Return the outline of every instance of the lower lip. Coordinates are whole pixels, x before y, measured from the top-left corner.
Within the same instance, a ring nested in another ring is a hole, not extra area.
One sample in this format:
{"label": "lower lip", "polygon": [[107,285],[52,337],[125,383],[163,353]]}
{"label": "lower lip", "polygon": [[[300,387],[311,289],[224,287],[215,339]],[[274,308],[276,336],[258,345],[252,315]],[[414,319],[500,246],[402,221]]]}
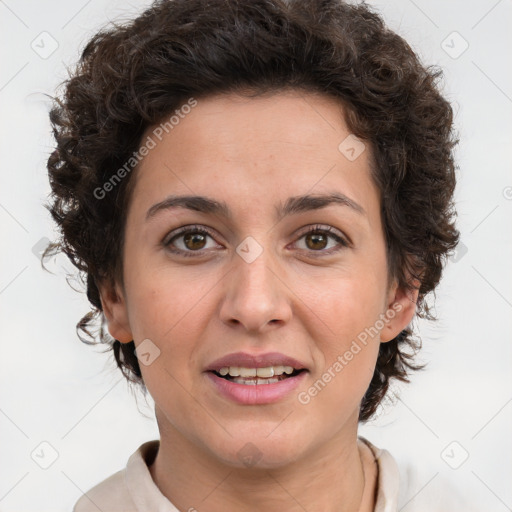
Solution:
{"label": "lower lip", "polygon": [[274,403],[281,400],[291,393],[294,389],[298,387],[308,372],[306,370],[293,377],[289,377],[276,383],[251,385],[239,384],[220,377],[210,371],[206,372],[209,379],[220,393],[222,395],[240,404],[253,405]]}

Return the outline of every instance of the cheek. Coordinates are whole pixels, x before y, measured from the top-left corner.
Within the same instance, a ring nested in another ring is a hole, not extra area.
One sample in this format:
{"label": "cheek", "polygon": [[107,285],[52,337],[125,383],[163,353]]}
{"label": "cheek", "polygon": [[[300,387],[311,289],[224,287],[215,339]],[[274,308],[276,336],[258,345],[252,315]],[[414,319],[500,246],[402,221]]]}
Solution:
{"label": "cheek", "polygon": [[158,357],[153,364],[147,366],[141,365],[141,370],[145,383],[151,392],[152,383],[168,380],[171,385],[174,378],[189,388],[191,377],[191,369],[198,368],[197,353],[208,326],[208,322],[213,312],[211,301],[208,294],[215,282],[209,283],[203,276],[196,278],[188,273],[185,280],[184,274],[162,270],[147,272],[141,271],[127,283],[127,294],[130,298],[128,306],[130,322],[136,346],[148,339],[156,346],[154,350],[158,353]]}
{"label": "cheek", "polygon": [[309,328],[312,334],[316,332],[315,338],[320,342],[325,338],[324,353],[336,356],[350,346],[351,341],[367,329],[373,332],[376,341],[380,339],[375,334],[375,330],[369,329],[375,325],[380,315],[383,311],[382,307],[384,303],[384,283],[382,279],[378,282],[373,274],[366,267],[359,272],[355,271],[347,272],[336,279],[315,280],[314,287],[303,288],[302,292],[303,302],[311,311]]}
{"label": "cheek", "polygon": [[214,279],[209,280],[205,274],[195,275],[194,273],[169,265],[149,269],[140,265],[127,282],[127,294],[130,299],[128,306],[131,327],[136,338],[141,339],[153,336],[157,340],[168,343],[172,343],[172,339],[178,337],[178,333],[186,329],[188,333],[191,329],[196,330],[200,325],[201,318],[205,318],[203,309],[208,302],[208,292],[214,283]]}
{"label": "cheek", "polygon": [[349,410],[360,401],[367,389],[373,375],[380,343],[378,316],[382,313],[382,283],[376,283],[370,274],[354,274],[332,282],[321,294],[317,288],[310,291],[314,306],[311,309],[309,330],[315,341],[317,353],[318,368],[314,376],[315,387],[323,396],[321,400],[324,405],[334,411]]}

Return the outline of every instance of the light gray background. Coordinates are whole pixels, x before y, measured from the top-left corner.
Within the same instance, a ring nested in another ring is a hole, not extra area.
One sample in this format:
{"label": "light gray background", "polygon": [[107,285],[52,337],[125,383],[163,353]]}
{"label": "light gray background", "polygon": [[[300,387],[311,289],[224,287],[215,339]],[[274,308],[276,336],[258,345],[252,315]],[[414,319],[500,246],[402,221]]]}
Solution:
{"label": "light gray background", "polygon": [[[49,188],[45,165],[53,143],[50,133],[45,93],[52,94],[57,84],[66,78],[65,66],[74,64],[85,41],[109,20],[129,17],[151,3],[97,0],[58,2],[0,0],[0,152],[1,156],[0,223],[2,237],[0,275],[1,354],[0,423],[1,433],[0,511],[70,511],[81,493],[124,466],[128,457],[143,441],[159,438],[151,407],[139,395],[138,406],[112,359],[98,349],[81,343],[75,333],[75,324],[88,309],[86,298],[66,284],[65,269],[72,269],[63,255],[48,265],[55,275],[43,271],[34,251],[56,235],[48,213],[43,207]],[[423,473],[415,484],[404,490],[405,512],[447,484],[461,491],[473,509],[498,512],[512,510],[512,371],[512,181],[510,147],[512,143],[512,86],[510,62],[512,0],[470,2],[458,1],[395,0],[375,2],[390,27],[403,36],[428,64],[438,64],[445,70],[444,93],[455,104],[456,122],[461,141],[456,153],[459,167],[456,199],[462,244],[446,270],[435,301],[439,323],[413,322],[424,343],[421,360],[430,362],[426,371],[414,375],[412,384],[403,386],[394,406],[387,404],[374,422],[361,428],[361,434],[402,461],[411,463]],[[469,511],[469,504],[449,509]]]}

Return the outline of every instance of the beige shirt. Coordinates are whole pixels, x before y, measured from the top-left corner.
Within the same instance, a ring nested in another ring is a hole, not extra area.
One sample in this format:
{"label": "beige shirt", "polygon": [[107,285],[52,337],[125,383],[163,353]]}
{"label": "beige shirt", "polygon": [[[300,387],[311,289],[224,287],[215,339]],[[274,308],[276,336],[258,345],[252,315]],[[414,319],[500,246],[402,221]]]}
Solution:
{"label": "beige shirt", "polygon": [[[177,508],[163,495],[152,479],[148,466],[152,463],[159,447],[159,439],[143,443],[129,458],[126,467],[107,478],[92,488],[78,500],[74,507],[72,512],[180,512]],[[375,512],[396,512],[398,508],[399,473],[395,460],[388,451],[379,449],[364,438],[360,437],[372,451],[378,467],[378,479]]]}

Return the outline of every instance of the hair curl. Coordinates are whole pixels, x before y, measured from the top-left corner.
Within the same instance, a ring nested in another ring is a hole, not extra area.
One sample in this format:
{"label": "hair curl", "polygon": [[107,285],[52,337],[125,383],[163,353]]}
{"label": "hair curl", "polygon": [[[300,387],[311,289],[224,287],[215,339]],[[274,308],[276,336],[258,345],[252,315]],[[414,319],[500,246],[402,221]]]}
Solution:
{"label": "hair curl", "polygon": [[[447,253],[456,247],[459,237],[454,221],[453,194],[456,182],[452,150],[458,141],[453,134],[451,105],[440,93],[438,83],[443,71],[434,66],[424,67],[406,41],[386,27],[381,17],[366,4],[351,5],[338,0],[158,0],[134,20],[102,29],[86,45],[74,70],[65,82],[64,95],[55,99],[50,116],[57,147],[47,160],[52,200],[46,205],[60,229],[60,240],[47,247],[42,259],[61,251],[67,255],[87,285],[87,297],[94,308],[77,323],[77,334],[86,344],[97,338],[112,350],[119,368],[130,382],[139,383],[146,392],[132,342],[124,345],[108,336],[97,283],[103,280],[122,282],[122,252],[126,214],[134,179],[127,177],[103,201],[96,198],[93,191],[104,184],[136,151],[146,128],[158,123],[190,97],[203,98],[211,94],[250,91],[256,95],[291,89],[322,93],[338,99],[345,107],[345,120],[351,132],[369,143],[373,160],[372,176],[380,191],[387,249],[388,277],[397,277],[399,285],[411,291],[414,278],[420,282],[416,316],[436,321],[423,298],[438,285]],[[408,372],[423,367],[412,362],[420,344],[409,326],[390,342],[381,343],[374,376],[361,404],[359,421],[369,420],[384,397],[393,378],[408,382]],[[89,328],[98,318],[102,323],[96,336]]]}

